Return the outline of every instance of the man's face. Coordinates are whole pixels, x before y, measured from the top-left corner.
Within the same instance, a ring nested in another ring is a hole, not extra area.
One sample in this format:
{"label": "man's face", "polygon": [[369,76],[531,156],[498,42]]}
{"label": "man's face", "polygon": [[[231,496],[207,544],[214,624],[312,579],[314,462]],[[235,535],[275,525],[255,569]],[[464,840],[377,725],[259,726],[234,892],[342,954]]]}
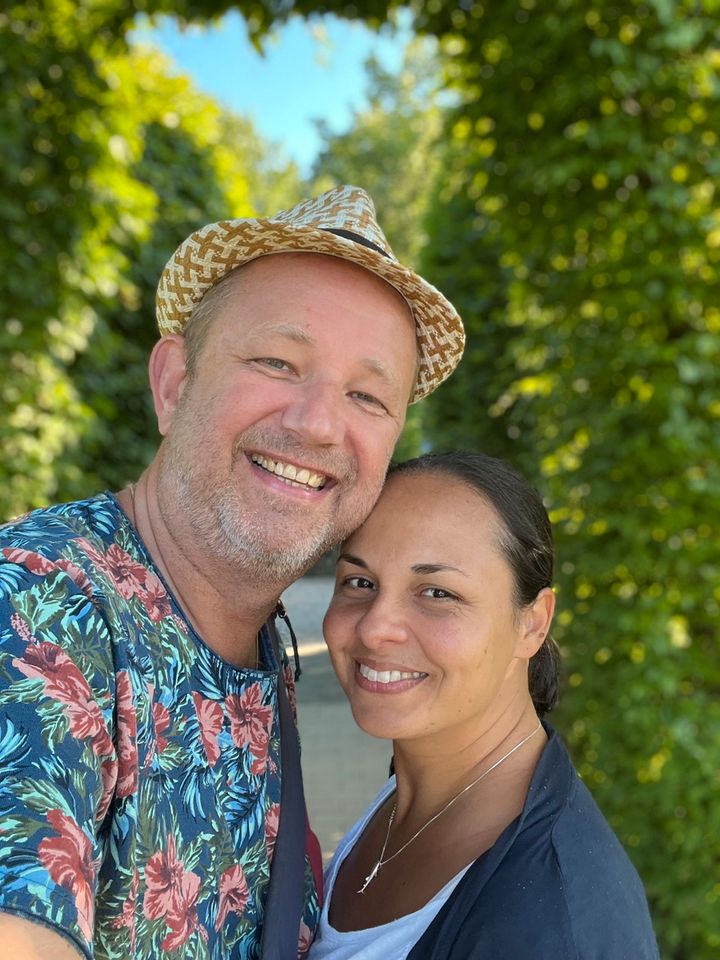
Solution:
{"label": "man's face", "polygon": [[397,292],[374,274],[339,259],[315,254],[279,254],[253,261],[227,282],[235,286],[211,323],[193,374],[183,378],[160,457],[160,506],[168,528],[188,542],[188,532],[201,551],[270,579],[289,582],[363,521],[378,497],[392,451],[401,431],[416,369],[415,329],[409,308]]}

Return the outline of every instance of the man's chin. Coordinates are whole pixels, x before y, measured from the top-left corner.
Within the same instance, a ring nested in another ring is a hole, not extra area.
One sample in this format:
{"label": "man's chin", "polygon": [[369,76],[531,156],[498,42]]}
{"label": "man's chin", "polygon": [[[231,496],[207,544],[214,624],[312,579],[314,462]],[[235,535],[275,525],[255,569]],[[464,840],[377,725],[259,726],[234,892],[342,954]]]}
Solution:
{"label": "man's chin", "polygon": [[275,582],[284,587],[297,579],[305,573],[340,540],[322,535],[299,540],[296,532],[288,531],[286,536],[277,541],[265,542],[245,531],[239,537],[237,529],[228,530],[224,524],[225,530],[225,559],[237,567],[245,578],[259,579],[266,583]]}

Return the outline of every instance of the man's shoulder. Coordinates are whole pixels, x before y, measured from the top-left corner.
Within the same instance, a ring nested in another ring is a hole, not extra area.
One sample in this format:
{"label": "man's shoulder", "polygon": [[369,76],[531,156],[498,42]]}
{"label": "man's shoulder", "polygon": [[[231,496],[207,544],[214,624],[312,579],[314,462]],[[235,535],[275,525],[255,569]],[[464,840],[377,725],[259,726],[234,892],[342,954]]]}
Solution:
{"label": "man's shoulder", "polygon": [[60,503],[33,510],[0,525],[0,552],[4,559],[7,551],[14,549],[35,551],[42,555],[52,556],[63,550],[67,543],[81,537],[102,541],[111,540],[122,522],[123,515],[114,498],[109,493],[101,493],[87,499]]}
{"label": "man's shoulder", "polygon": [[106,573],[115,554],[119,554],[119,562],[130,557],[128,551],[137,552],[137,546],[130,524],[112,495],[103,493],[87,499],[63,503],[35,510],[0,526],[0,595],[22,590],[49,578],[72,581],[80,592],[89,594],[91,582],[98,589],[98,574]]}
{"label": "man's shoulder", "polygon": [[[124,582],[115,571],[116,566],[126,577],[133,562],[124,547],[132,549],[133,534],[129,523],[111,495],[101,494],[90,499],[60,504],[33,511],[0,528],[0,637],[10,644],[18,632],[66,646],[83,635],[99,637],[115,634],[110,622],[114,605],[123,603],[122,589]],[[144,578],[149,574],[144,566],[136,562],[134,566]]]}

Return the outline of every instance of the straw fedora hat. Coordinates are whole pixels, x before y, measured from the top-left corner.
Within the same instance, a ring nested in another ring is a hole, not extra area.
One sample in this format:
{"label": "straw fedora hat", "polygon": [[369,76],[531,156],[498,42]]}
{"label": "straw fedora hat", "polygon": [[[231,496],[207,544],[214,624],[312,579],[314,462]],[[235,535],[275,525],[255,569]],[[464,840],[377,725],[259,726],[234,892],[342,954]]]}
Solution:
{"label": "straw fedora hat", "polygon": [[411,403],[430,393],[453,372],[461,357],[464,345],[464,333],[461,320],[453,306],[438,290],[396,259],[377,221],[372,200],[361,188],[346,185],[335,188],[316,198],[306,200],[269,218],[225,220],[202,227],[189,236],[177,249],[163,270],[157,291],[156,312],[161,335],[182,332],[194,308],[208,290],[234,269],[257,258],[277,253],[305,251],[335,256],[364,267],[390,283],[406,299],[415,320],[419,355],[419,370]]}

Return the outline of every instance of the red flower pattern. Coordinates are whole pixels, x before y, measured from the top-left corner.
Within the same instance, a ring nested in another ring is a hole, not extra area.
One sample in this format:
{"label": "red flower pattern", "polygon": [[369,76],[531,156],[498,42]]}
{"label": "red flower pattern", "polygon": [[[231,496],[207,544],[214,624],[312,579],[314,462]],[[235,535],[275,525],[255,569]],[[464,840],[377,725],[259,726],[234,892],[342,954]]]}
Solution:
{"label": "red flower pattern", "polygon": [[209,764],[212,768],[220,757],[220,749],[218,743],[218,736],[223,726],[223,712],[221,704],[216,701],[202,697],[198,692],[193,691],[192,695],[199,724],[202,741]]}
{"label": "red flower pattern", "polygon": [[127,928],[129,932],[130,948],[131,953],[135,951],[136,933],[136,925],[135,910],[139,885],[139,871],[135,868],[133,873],[133,877],[129,895],[124,902],[121,915],[112,921],[112,927],[116,929],[121,928]]}
{"label": "red flower pattern", "polygon": [[249,891],[247,882],[241,866],[237,864],[223,872],[220,882],[219,905],[218,915],[215,924],[215,929],[219,930],[231,912],[242,914],[249,899]]}
{"label": "red flower pattern", "polygon": [[161,948],[166,951],[176,950],[186,942],[193,932],[197,931],[203,940],[207,941],[208,937],[207,930],[200,924],[197,913],[196,903],[200,886],[200,877],[193,872],[186,872],[181,880],[178,892],[176,910],[166,916],[166,922],[171,932],[161,941]]}
{"label": "red flower pattern", "polygon": [[117,782],[117,796],[121,798],[129,796],[136,790],[138,782],[137,721],[134,707],[131,681],[127,671],[123,670],[116,673],[117,733],[118,769]]}
{"label": "red flower pattern", "polygon": [[10,619],[11,626],[21,638],[27,643],[37,643],[37,639],[33,636],[27,623],[17,612],[13,612]]}
{"label": "red flower pattern", "polygon": [[43,678],[45,695],[62,703],[73,734],[80,739],[91,739],[95,753],[100,757],[113,754],[114,750],[104,718],[84,676],[72,659],[56,644],[45,641],[35,644],[28,644],[22,658],[14,658],[12,664],[28,678]]}
{"label": "red flower pattern", "polygon": [[19,548],[4,548],[0,552],[9,561],[23,566],[31,572],[41,576],[47,575],[57,570],[63,570],[82,592],[91,597],[93,592],[91,583],[84,572],[73,562],[65,558],[60,558],[55,561],[51,561],[37,553]]}
{"label": "red flower pattern", "polygon": [[80,567],[73,562],[63,558],[57,560],[57,567],[63,570],[75,584],[88,598],[92,598],[93,594],[93,587],[90,581]]}
{"label": "red flower pattern", "polygon": [[162,753],[168,745],[168,739],[162,735],[169,728],[171,719],[169,711],[165,705],[156,701],[152,701],[152,711],[155,729],[156,747],[158,753]]}
{"label": "red flower pattern", "polygon": [[309,950],[314,938],[313,932],[303,921],[300,926],[298,950],[298,960],[303,960]]}
{"label": "red flower pattern", "polygon": [[265,822],[265,832],[268,855],[268,861],[272,860],[279,825],[280,809],[280,804],[274,802],[267,810]]}
{"label": "red flower pattern", "polygon": [[132,559],[129,554],[118,545],[113,543],[105,554],[99,551],[86,538],[78,538],[75,542],[80,549],[91,559],[98,568],[111,582],[120,595],[127,599],[138,593],[142,583],[146,568]]}
{"label": "red flower pattern", "polygon": [[105,554],[97,550],[90,542],[83,538],[78,538],[75,542],[82,551],[88,555],[102,572],[111,582],[118,593],[126,599],[136,596],[144,606],[152,622],[158,622],[165,617],[171,615],[171,607],[168,595],[160,579],[154,572],[135,560],[117,544],[112,544]]}
{"label": "red flower pattern", "polygon": [[94,889],[99,861],[92,858],[92,844],[88,837],[75,821],[58,809],[52,809],[47,816],[48,822],[58,832],[59,837],[47,837],[40,841],[38,852],[40,861],[54,881],[71,892],[75,900],[77,911],[78,925],[85,939],[90,943],[93,938],[94,916]]}
{"label": "red flower pattern", "polygon": [[142,587],[137,593],[151,620],[156,623],[166,617],[171,615],[171,605],[167,592],[159,577],[144,567],[144,574]]}
{"label": "red flower pattern", "polygon": [[163,917],[170,931],[161,943],[162,950],[173,950],[184,944],[194,931],[198,931],[203,939],[207,939],[207,933],[198,921],[196,903],[200,887],[200,878],[197,874],[185,870],[183,862],[177,858],[173,834],[167,834],[167,851],[158,851],[148,860],[145,871],[146,889],[143,907],[145,916],[152,921]]}
{"label": "red flower pattern", "polygon": [[270,707],[262,703],[262,691],[259,683],[253,683],[241,695],[233,694],[228,696],[225,701],[228,714],[231,721],[231,735],[236,745],[241,748],[247,746],[255,758],[250,769],[253,774],[263,774],[267,765],[269,741],[272,724],[272,711]]}
{"label": "red flower pattern", "polygon": [[117,760],[114,747],[102,712],[91,691],[85,678],[75,663],[58,645],[45,641],[28,644],[22,658],[13,658],[12,663],[22,674],[30,678],[43,678],[45,695],[62,703],[71,733],[78,739],[89,740],[93,751],[100,760],[103,789],[102,799],[98,807],[96,818],[100,822],[104,817],[116,785],[117,775]]}
{"label": "red flower pattern", "polygon": [[23,566],[31,572],[40,575],[46,575],[54,571],[56,567],[54,563],[37,553],[19,548],[3,548],[1,552],[4,557],[11,562]]}

